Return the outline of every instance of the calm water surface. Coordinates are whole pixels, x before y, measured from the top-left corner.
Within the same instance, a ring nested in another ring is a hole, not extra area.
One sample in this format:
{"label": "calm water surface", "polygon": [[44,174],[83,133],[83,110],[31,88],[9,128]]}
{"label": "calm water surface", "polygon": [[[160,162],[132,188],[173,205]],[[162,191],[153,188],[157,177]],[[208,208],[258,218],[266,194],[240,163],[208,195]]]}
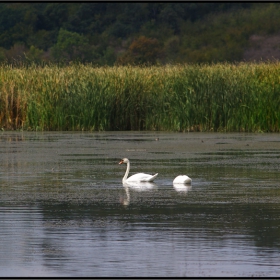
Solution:
{"label": "calm water surface", "polygon": [[[280,134],[149,133],[136,132],[80,133],[66,133],[0,132],[0,277],[11,276],[136,277],[203,277],[208,276],[271,277],[280,275]],[[117,165],[123,156],[131,160],[131,175],[138,172],[160,173],[153,184],[147,184],[123,186],[122,179],[127,165]],[[193,179],[192,186],[173,186],[172,181],[178,174],[186,174]]]}

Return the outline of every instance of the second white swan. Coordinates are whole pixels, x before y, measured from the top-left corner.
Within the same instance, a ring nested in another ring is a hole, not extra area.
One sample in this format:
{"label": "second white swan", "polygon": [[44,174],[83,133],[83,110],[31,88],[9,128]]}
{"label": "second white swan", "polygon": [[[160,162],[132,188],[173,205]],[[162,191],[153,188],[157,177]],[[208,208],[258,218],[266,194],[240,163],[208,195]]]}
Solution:
{"label": "second white swan", "polygon": [[147,174],[143,173],[138,173],[131,176],[132,177],[127,178],[130,170],[130,162],[127,158],[123,158],[119,163],[120,164],[126,163],[127,164],[127,168],[124,176],[122,180],[123,183],[128,182],[151,182],[157,177],[158,173],[157,173],[154,175]]}
{"label": "second white swan", "polygon": [[191,178],[186,175],[181,175],[177,176],[173,181],[173,184],[191,184],[192,180]]}

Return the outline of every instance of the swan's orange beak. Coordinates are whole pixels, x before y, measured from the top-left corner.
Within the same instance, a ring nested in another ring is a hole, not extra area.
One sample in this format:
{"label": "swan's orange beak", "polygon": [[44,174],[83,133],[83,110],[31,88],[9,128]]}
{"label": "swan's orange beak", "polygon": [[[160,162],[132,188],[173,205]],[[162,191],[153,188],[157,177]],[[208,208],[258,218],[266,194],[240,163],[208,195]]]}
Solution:
{"label": "swan's orange beak", "polygon": [[121,164],[125,161],[122,160],[118,163]]}

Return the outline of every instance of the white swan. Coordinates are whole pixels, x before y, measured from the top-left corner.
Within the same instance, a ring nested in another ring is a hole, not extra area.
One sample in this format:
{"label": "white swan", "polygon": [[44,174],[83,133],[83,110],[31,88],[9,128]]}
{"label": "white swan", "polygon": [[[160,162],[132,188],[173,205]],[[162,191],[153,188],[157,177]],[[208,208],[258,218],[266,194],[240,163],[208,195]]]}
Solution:
{"label": "white swan", "polygon": [[173,184],[191,184],[192,180],[191,178],[186,175],[181,175],[177,176],[173,181]]}
{"label": "white swan", "polygon": [[151,175],[143,173],[139,173],[135,174],[128,178],[127,179],[130,169],[130,162],[127,158],[123,158],[119,163],[120,164],[126,163],[127,165],[126,173],[125,174],[122,180],[123,183],[128,182],[151,182],[157,177],[158,173],[154,174],[156,175]]}
{"label": "white swan", "polygon": [[157,186],[156,184],[152,182],[148,182],[134,181],[127,181],[123,183],[124,188],[129,188],[134,190],[135,191],[148,191],[156,188]]}

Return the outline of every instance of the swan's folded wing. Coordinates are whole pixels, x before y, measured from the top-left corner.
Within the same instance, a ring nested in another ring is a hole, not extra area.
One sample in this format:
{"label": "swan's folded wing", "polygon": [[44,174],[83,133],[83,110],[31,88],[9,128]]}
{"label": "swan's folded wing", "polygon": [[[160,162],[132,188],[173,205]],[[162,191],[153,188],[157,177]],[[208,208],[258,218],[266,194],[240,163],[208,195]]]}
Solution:
{"label": "swan's folded wing", "polygon": [[158,173],[154,174],[156,175],[149,175],[150,177],[147,181],[147,182],[151,182],[157,177]]}

